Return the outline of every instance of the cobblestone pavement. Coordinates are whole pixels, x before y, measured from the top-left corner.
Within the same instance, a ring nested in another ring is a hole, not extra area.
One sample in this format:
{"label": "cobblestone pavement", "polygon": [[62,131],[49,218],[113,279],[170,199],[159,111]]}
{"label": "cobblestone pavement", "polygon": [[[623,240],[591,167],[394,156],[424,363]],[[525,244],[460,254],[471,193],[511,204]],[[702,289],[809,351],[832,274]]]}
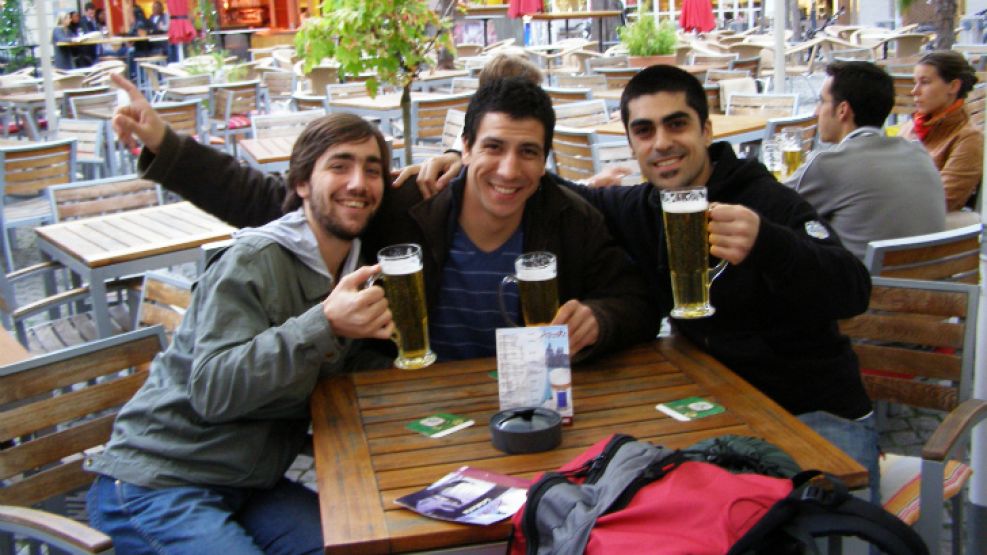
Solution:
{"label": "cobblestone pavement", "polygon": [[[902,407],[891,407],[880,436],[881,446],[885,451],[911,455],[919,455],[923,444],[941,420],[940,416],[932,411],[925,411]],[[21,229],[17,234],[14,251],[15,264],[20,268],[40,260],[40,255],[36,247],[33,233]],[[307,455],[300,455],[287,472],[287,477],[300,481],[313,490],[316,489],[313,458]],[[26,302],[43,296],[43,287],[39,279],[37,282],[29,282],[18,288],[16,293],[19,301]],[[192,277],[192,266],[177,268],[184,275]],[[72,512],[78,515],[85,509],[77,502]],[[948,544],[941,549],[943,553],[948,553]],[[945,518],[948,526],[948,513]]]}

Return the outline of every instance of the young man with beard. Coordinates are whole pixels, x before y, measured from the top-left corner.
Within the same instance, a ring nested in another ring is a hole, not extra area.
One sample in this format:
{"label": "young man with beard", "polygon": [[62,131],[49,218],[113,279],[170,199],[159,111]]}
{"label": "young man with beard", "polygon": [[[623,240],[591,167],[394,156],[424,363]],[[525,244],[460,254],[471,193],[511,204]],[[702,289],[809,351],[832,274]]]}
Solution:
{"label": "young man with beard", "polygon": [[239,231],[230,247],[213,257],[193,290],[193,300],[169,348],[154,360],[146,383],[120,411],[105,450],[86,460],[86,469],[100,474],[89,491],[88,508],[92,525],[111,536],[118,553],[321,553],[323,548],[317,494],[283,476],[303,446],[309,425],[309,397],[318,379],[343,370],[350,339],[389,337],[394,324],[380,287],[361,288],[378,267],[359,267],[360,235],[381,203],[389,180],[388,147],[379,131],[361,118],[348,114],[333,114],[312,122],[298,138],[292,153],[284,216],[261,227]]}

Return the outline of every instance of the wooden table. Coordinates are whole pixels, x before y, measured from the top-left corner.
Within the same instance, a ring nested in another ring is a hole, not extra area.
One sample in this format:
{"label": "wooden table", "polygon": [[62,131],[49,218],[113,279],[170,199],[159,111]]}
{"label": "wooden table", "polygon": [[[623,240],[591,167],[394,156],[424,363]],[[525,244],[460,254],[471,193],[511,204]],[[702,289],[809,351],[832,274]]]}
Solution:
{"label": "wooden table", "polygon": [[[769,118],[761,116],[747,115],[732,115],[710,114],[709,118],[712,123],[713,140],[725,140],[735,144],[758,140],[763,138]],[[612,121],[594,128],[594,132],[605,135],[616,135],[627,136],[622,121]]]}
{"label": "wooden table", "polygon": [[31,357],[30,353],[19,343],[13,335],[4,328],[0,326],[0,366],[6,365],[25,360]]}
{"label": "wooden table", "polygon": [[238,144],[238,154],[251,166],[261,171],[268,172],[279,172],[284,173],[288,170],[291,153],[296,136],[290,137],[273,137],[257,139],[243,139]]}
{"label": "wooden table", "polygon": [[199,247],[203,244],[228,238],[235,229],[186,202],[176,203],[82,219],[36,228],[39,246],[44,254],[60,262],[90,286],[93,312],[100,338],[112,335],[107,304],[105,282],[110,279],[183,263],[200,261]]}
{"label": "wooden table", "polygon": [[594,10],[590,11],[555,12],[547,13],[538,13],[529,15],[533,21],[545,21],[548,26],[549,43],[555,43],[551,36],[551,22],[555,20],[564,20],[565,24],[566,35],[568,36],[569,26],[569,20],[574,19],[596,19],[598,23],[599,39],[599,51],[604,52],[604,46],[603,19],[609,17],[622,17],[622,11],[618,10]]}
{"label": "wooden table", "polygon": [[481,20],[483,29],[483,44],[485,48],[488,44],[487,35],[489,20],[503,18],[507,16],[509,4],[475,5],[467,5],[464,19],[469,20]]}
{"label": "wooden table", "polygon": [[[384,553],[446,548],[505,541],[511,529],[507,522],[489,526],[469,526],[429,519],[393,504],[396,498],[426,486],[451,471],[465,465],[525,478],[561,466],[593,443],[618,431],[670,447],[684,447],[704,438],[728,433],[761,436],[787,451],[804,468],[816,468],[835,474],[853,488],[866,486],[867,472],[849,457],[720,364],[681,338],[668,338],[609,356],[573,371],[574,426],[564,429],[561,446],[549,452],[508,456],[492,447],[487,423],[498,410],[497,382],[487,374],[497,366],[493,358],[441,364],[419,371],[390,370],[362,372],[328,378],[318,384],[311,401],[316,469],[326,553]],[[725,413],[690,422],[678,422],[654,410],[656,404],[695,395],[715,400],[726,408]],[[475,419],[477,425],[437,440],[405,430],[406,423],[439,412],[450,412]]]}
{"label": "wooden table", "polygon": [[[348,97],[329,101],[330,111],[340,111],[353,113],[365,117],[376,119],[380,121],[380,129],[386,135],[394,135],[392,128],[391,121],[402,117],[400,103],[401,93],[389,93],[387,94],[380,94],[372,98],[368,96]],[[459,96],[445,93],[413,92],[411,96],[412,100],[421,99],[441,99]],[[410,130],[405,131],[410,135]]]}
{"label": "wooden table", "polygon": [[204,99],[209,97],[210,85],[194,85],[183,87],[173,87],[165,89],[165,96],[168,100],[181,101],[185,101],[195,99]]}
{"label": "wooden table", "polygon": [[451,86],[453,78],[464,77],[469,77],[469,70],[459,70],[435,69],[430,71],[425,71],[418,75],[412,83],[412,90],[419,91],[428,91],[443,87],[447,88]]}
{"label": "wooden table", "polygon": [[[38,124],[38,112],[45,109],[46,96],[44,92],[34,92],[32,93],[21,93],[5,95],[0,96],[0,104],[4,104],[8,106],[11,111],[20,114],[24,119],[28,127],[28,132],[30,140],[42,140]],[[56,102],[62,99],[64,95],[62,91],[53,91],[54,98]]]}
{"label": "wooden table", "polygon": [[169,40],[168,35],[148,35],[146,36],[108,36],[96,38],[91,38],[69,41],[64,41],[56,43],[58,47],[69,47],[95,45],[111,44],[127,42],[127,43],[142,42],[163,42]]}

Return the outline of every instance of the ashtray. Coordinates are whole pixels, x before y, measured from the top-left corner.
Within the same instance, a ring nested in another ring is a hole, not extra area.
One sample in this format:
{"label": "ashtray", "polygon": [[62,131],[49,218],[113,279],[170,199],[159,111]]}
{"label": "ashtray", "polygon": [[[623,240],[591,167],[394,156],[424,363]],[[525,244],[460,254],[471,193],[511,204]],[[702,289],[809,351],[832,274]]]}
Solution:
{"label": "ashtray", "polygon": [[531,453],[549,450],[558,446],[561,441],[561,429],[562,421],[560,415],[553,410],[539,407],[520,407],[502,411],[494,415],[491,419],[489,425],[492,436],[492,443],[498,449],[509,454]]}

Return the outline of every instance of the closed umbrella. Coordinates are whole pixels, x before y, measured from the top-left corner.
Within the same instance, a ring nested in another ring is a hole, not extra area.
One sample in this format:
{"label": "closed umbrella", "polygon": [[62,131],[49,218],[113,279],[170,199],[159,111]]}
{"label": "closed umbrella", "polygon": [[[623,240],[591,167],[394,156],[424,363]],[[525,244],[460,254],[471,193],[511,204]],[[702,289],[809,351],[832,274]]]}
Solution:
{"label": "closed umbrella", "polygon": [[[176,45],[181,45],[189,43],[196,37],[196,32],[193,26],[189,20],[189,14],[188,0],[167,0],[168,11],[170,20],[168,29],[169,43]],[[179,46],[178,50],[180,58],[184,50]]]}
{"label": "closed umbrella", "polygon": [[680,19],[680,26],[683,30],[688,31],[709,32],[716,28],[716,24],[710,0],[684,0],[682,4]]}

